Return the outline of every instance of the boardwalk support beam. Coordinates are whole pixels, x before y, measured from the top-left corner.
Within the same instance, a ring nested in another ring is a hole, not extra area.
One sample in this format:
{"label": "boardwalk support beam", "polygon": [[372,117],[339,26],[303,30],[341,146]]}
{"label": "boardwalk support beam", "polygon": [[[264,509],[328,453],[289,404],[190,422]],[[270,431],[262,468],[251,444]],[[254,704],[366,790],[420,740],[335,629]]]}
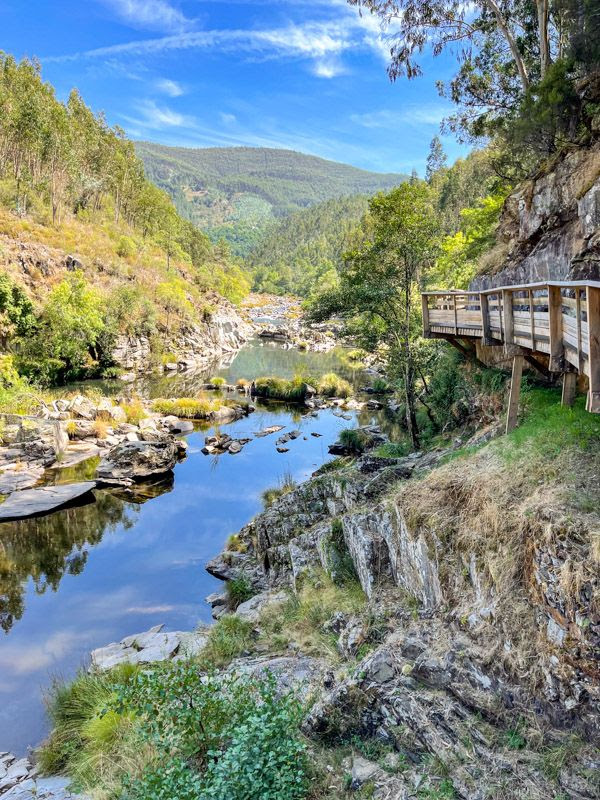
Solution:
{"label": "boardwalk support beam", "polygon": [[588,405],[588,411],[595,413],[600,413],[600,288],[588,286],[587,291],[588,349],[589,390]]}
{"label": "boardwalk support beam", "polygon": [[561,405],[571,407],[573,404],[575,399],[577,386],[577,374],[573,371],[563,373]]}
{"label": "boardwalk support beam", "polygon": [[555,372],[560,372],[564,371],[564,348],[562,332],[562,296],[560,286],[549,285],[548,290],[549,327],[550,351],[549,370]]}
{"label": "boardwalk support beam", "polygon": [[524,358],[522,354],[518,354],[513,357],[511,385],[506,424],[506,433],[511,432],[517,426],[519,402]]}

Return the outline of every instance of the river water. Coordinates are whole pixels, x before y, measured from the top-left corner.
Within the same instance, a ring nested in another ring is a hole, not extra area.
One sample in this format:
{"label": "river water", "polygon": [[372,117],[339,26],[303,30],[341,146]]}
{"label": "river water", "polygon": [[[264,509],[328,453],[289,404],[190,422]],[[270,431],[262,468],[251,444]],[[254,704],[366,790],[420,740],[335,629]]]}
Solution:
{"label": "river water", "polygon": [[[187,458],[176,466],[173,480],[150,486],[135,496],[112,490],[96,491],[96,502],[33,520],[0,524],[0,652],[0,749],[24,754],[28,747],[38,745],[49,730],[42,697],[54,679],[70,679],[85,663],[90,650],[163,622],[167,630],[190,630],[211,618],[204,597],[222,585],[204,570],[205,562],[220,551],[228,536],[249,521],[262,508],[261,493],[290,472],[300,482],[330,458],[326,449],[344,427],[385,422],[380,412],[352,413],[348,421],[328,410],[320,412],[318,418],[302,418],[301,409],[274,403],[258,403],[255,414],[219,428],[235,437],[248,437],[265,427],[276,424],[300,429],[304,435],[288,443],[289,453],[279,454],[275,447],[276,435],[253,439],[239,455],[203,456],[201,448],[212,427],[205,426],[186,437],[189,446]],[[362,372],[350,370],[338,351],[322,354],[285,350],[276,344],[253,342],[238,353],[230,365],[203,375],[179,374],[171,377],[148,379],[139,389],[150,397],[190,395],[199,384],[217,372],[229,381],[269,374],[290,377],[298,372],[315,377],[334,370],[359,386],[367,382]],[[110,393],[120,391],[117,382],[95,385]],[[85,465],[74,474],[63,475],[61,480],[82,479]],[[322,434],[319,439],[310,435],[313,430]]]}

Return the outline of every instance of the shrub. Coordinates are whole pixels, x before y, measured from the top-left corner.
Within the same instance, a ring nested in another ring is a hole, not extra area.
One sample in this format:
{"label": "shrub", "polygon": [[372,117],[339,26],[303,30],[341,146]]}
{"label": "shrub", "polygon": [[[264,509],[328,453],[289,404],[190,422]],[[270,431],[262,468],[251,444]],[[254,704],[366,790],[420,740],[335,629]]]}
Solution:
{"label": "shrub", "polygon": [[242,553],[246,552],[247,548],[246,544],[241,539],[240,534],[233,534],[228,537],[226,545],[227,550]]}
{"label": "shrub", "polygon": [[217,376],[210,379],[209,383],[213,385],[213,386],[220,387],[224,386],[226,383],[226,379],[220,376]]}
{"label": "shrub", "polygon": [[121,406],[126,414],[128,423],[134,425],[139,425],[141,420],[147,418],[148,414],[143,404],[140,399],[137,398],[128,403],[122,403]]}
{"label": "shrub", "polygon": [[105,439],[108,433],[108,430],[110,426],[107,421],[99,418],[94,419],[94,430],[95,436],[99,439]]}
{"label": "shrub", "polygon": [[302,402],[306,396],[306,389],[307,385],[304,379],[300,376],[295,376],[292,380],[288,380],[276,377],[260,377],[254,380],[255,394],[260,397],[271,399],[284,400],[295,402]]}
{"label": "shrub", "polygon": [[152,410],[163,415],[174,415],[182,418],[195,419],[207,419],[215,411],[222,407],[218,400],[208,398],[202,396],[197,398],[158,399],[153,401],[152,406]]}
{"label": "shrub", "polygon": [[372,384],[372,389],[374,393],[385,393],[391,391],[391,388],[389,384],[385,379],[381,378],[376,378]]}
{"label": "shrub", "polygon": [[369,441],[369,437],[366,432],[359,429],[345,429],[340,432],[339,439],[340,443],[353,455],[361,455],[365,450]]}
{"label": "shrub", "polygon": [[116,251],[117,255],[123,258],[130,258],[136,255],[137,249],[135,242],[129,237],[124,235],[120,237],[120,238],[117,244]]}
{"label": "shrub", "polygon": [[229,607],[234,611],[239,605],[248,600],[256,594],[249,579],[244,575],[228,580],[226,586]]}
{"label": "shrub", "polygon": [[346,380],[333,373],[327,373],[320,378],[317,385],[317,390],[319,394],[328,397],[333,397],[348,398],[352,393],[352,385]]}
{"label": "shrub", "polygon": [[248,380],[241,378],[236,381],[236,386],[243,389],[247,388],[250,384]]}

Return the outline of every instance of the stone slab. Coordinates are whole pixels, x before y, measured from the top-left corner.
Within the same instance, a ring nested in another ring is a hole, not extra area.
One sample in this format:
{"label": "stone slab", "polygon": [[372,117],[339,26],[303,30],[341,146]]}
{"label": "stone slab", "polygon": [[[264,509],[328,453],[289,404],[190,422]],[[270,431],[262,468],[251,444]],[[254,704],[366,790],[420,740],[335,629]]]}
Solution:
{"label": "stone slab", "polygon": [[49,513],[91,493],[96,485],[96,481],[86,481],[77,483],[28,489],[13,493],[5,502],[0,505],[0,521],[16,520]]}

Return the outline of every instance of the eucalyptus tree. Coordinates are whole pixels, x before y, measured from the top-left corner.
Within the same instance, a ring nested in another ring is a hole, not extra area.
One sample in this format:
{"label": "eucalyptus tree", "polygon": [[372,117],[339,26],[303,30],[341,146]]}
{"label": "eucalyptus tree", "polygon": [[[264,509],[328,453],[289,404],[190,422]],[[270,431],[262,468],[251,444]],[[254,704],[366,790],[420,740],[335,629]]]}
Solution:
{"label": "eucalyptus tree", "polygon": [[353,338],[370,351],[378,349],[386,354],[390,375],[397,378],[404,395],[407,430],[415,448],[419,448],[419,433],[417,421],[417,381],[421,324],[420,315],[419,280],[423,272],[431,266],[438,251],[439,228],[434,207],[434,194],[424,181],[415,180],[402,184],[388,193],[378,193],[369,202],[369,209],[356,236],[352,249],[345,254],[338,285],[318,296],[311,307],[310,316],[317,321],[336,316],[345,321],[345,335]]}

